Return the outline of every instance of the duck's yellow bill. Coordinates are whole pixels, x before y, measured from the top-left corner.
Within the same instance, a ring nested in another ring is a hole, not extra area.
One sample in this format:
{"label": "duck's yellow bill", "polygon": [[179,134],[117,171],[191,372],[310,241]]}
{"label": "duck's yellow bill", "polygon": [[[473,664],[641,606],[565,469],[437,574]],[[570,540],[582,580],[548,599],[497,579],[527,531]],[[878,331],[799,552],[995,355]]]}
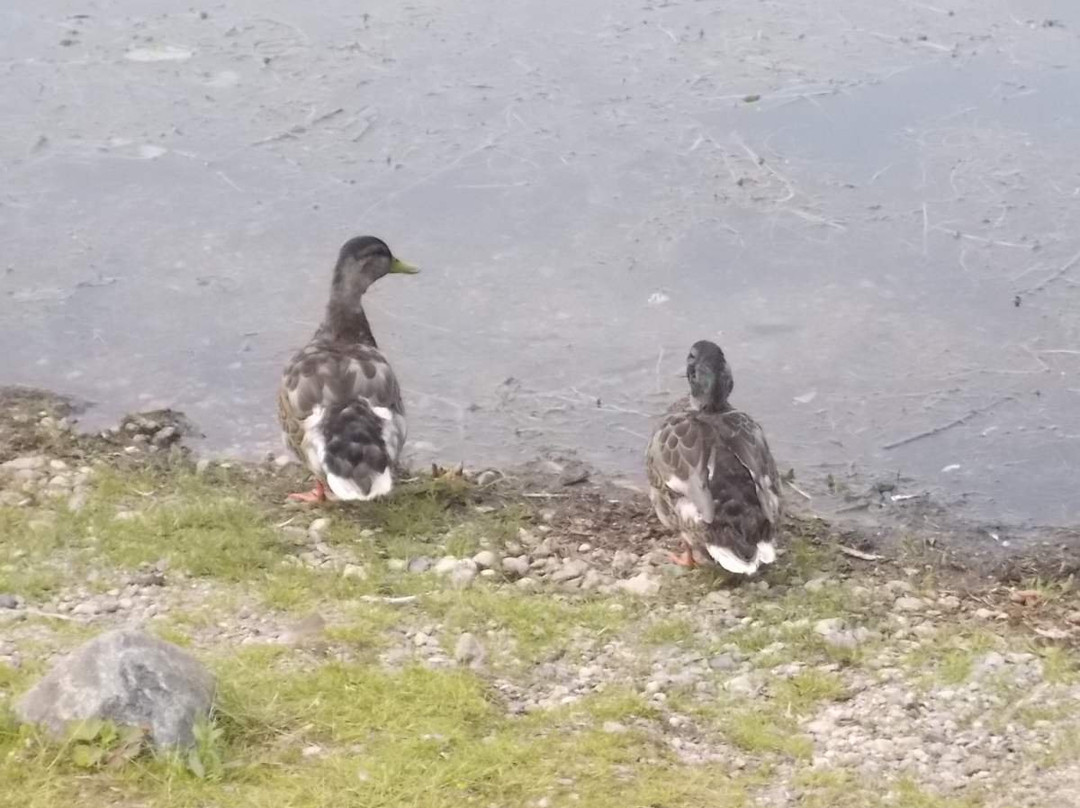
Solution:
{"label": "duck's yellow bill", "polygon": [[392,259],[390,273],[401,274],[416,274],[420,271],[419,268],[404,262],[396,257]]}

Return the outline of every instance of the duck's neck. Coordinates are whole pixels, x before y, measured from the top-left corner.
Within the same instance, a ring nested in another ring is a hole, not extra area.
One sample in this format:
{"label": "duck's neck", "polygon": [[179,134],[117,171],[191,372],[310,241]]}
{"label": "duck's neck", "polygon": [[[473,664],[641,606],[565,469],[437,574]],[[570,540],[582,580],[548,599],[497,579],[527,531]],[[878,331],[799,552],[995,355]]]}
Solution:
{"label": "duck's neck", "polygon": [[691,380],[691,395],[696,407],[700,411],[710,413],[725,413],[734,409],[730,404],[728,399],[733,389],[733,381],[726,368],[721,368],[717,373],[705,375],[704,380]]}
{"label": "duck's neck", "polygon": [[377,347],[367,318],[359,298],[349,304],[332,297],[328,305],[325,317],[316,335],[325,339],[355,344],[363,344]]}
{"label": "duck's neck", "polygon": [[699,411],[709,413],[725,413],[735,410],[726,398],[719,401],[709,401],[697,403]]}

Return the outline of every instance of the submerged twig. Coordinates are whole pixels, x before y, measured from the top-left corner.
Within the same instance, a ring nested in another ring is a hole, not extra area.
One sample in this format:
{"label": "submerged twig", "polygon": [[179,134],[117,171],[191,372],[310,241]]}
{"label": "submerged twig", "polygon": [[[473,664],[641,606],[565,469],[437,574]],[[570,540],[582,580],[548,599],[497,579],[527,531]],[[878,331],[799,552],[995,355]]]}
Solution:
{"label": "submerged twig", "polygon": [[784,480],[784,483],[794,491],[808,501],[812,500],[812,496],[801,489],[792,482],[788,480]]}
{"label": "submerged twig", "polygon": [[923,231],[923,254],[925,257],[928,253],[928,241],[929,227],[928,210],[926,202],[922,202],[922,209]]}
{"label": "submerged twig", "polygon": [[870,506],[869,501],[863,501],[851,505],[845,506],[836,510],[836,513],[841,514],[864,510],[868,510]]}
{"label": "submerged twig", "polygon": [[1016,249],[1031,250],[1032,246],[1029,244],[993,239],[962,232],[954,228],[945,227],[939,224],[930,225],[930,230],[946,233],[954,238],[974,241],[992,246],[998,246]]}
{"label": "submerged twig", "polygon": [[344,112],[344,108],[337,108],[331,111],[315,117],[309,122],[308,126],[314,126],[319,124]]}
{"label": "submerged twig", "polygon": [[837,548],[842,554],[865,561],[876,561],[884,559],[886,557],[876,554],[868,553],[849,547],[838,544]]}
{"label": "submerged twig", "polygon": [[884,167],[875,172],[871,177],[868,184],[872,184],[881,176],[891,168],[893,164],[890,163]]}
{"label": "submerged twig", "polygon": [[265,137],[250,143],[249,146],[258,146],[290,139],[295,139],[322,123],[344,112],[344,108],[336,108],[334,110],[312,118],[305,124],[296,124],[285,131],[277,134]]}
{"label": "submerged twig", "polygon": [[372,128],[375,124],[377,118],[374,117],[366,119],[362,128],[356,135],[352,137],[352,142],[359,142]]}
{"label": "submerged twig", "polygon": [[732,137],[737,144],[741,147],[754,164],[764,169],[772,175],[787,188],[787,196],[775,202],[778,207],[795,197],[796,193],[790,180],[785,176],[776,170],[762,157],[753,150],[742,138],[737,132],[732,132]]}
{"label": "submerged twig", "polygon": [[1014,400],[1014,396],[1010,395],[1000,398],[981,408],[973,409],[966,414],[947,423],[893,442],[883,446],[883,450],[891,450],[925,438],[933,436],[965,423],[972,418],[990,411],[1008,401]]}
{"label": "submerged twig", "polygon": [[1023,291],[1021,294],[1031,294],[1035,292],[1040,291],[1053,282],[1065,276],[1078,263],[1080,263],[1080,252],[1077,252],[1063,265],[1055,272],[1037,284]]}
{"label": "submerged twig", "polygon": [[842,231],[846,230],[846,226],[838,222],[819,215],[810,213],[802,209],[786,207],[781,207],[779,209],[793,214],[803,219],[817,224],[821,224]]}
{"label": "submerged twig", "polygon": [[245,191],[226,174],[222,171],[215,171],[215,175],[219,177],[223,182],[235,190],[241,193],[245,193]]}

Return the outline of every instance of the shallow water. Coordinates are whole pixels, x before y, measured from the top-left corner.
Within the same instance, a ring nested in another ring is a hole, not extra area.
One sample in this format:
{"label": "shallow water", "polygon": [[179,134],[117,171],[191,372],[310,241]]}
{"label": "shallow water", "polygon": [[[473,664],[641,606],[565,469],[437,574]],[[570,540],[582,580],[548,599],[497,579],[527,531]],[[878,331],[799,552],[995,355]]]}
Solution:
{"label": "shallow water", "polygon": [[337,246],[352,234],[377,233],[424,274],[384,279],[370,294],[369,317],[406,390],[414,457],[478,466],[514,464],[548,451],[576,455],[609,472],[638,476],[651,418],[683,391],[682,364],[692,341],[710,337],[722,343],[737,374],[734,400],[764,423],[779,460],[813,491],[827,474],[869,482],[898,479],[898,493],[928,492],[980,519],[1072,525],[1080,520],[1074,480],[1080,457],[1080,8],[1061,2],[716,2],[386,3],[243,1],[173,14],[164,0],[53,4],[8,0],[0,14],[0,209],[3,381],[45,386],[98,402],[91,420],[107,422],[123,411],[171,405],[190,414],[214,451],[252,455],[279,449],[273,401],[280,366],[318,323]]}

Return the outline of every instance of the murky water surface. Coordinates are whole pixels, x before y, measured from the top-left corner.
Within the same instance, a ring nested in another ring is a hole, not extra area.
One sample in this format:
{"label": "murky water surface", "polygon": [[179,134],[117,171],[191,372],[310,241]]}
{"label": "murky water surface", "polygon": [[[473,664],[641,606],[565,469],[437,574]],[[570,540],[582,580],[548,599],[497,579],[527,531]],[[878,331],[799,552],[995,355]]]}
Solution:
{"label": "murky water surface", "polygon": [[67,3],[7,0],[0,11],[0,344],[3,382],[41,385],[97,401],[94,419],[163,405],[183,409],[198,422],[213,450],[251,455],[279,448],[273,401],[280,366],[318,324],[337,247],[352,234],[377,233],[424,273],[381,281],[369,297],[369,316],[406,389],[415,457],[480,465],[517,463],[548,450],[577,455],[609,472],[638,475],[651,418],[684,389],[680,374],[688,345],[705,336],[721,342],[736,369],[736,402],[764,422],[780,462],[816,491],[827,476],[899,481],[897,492],[928,492],[981,518],[1062,524],[1080,522],[1080,91],[1080,7],[1069,0],[694,2],[390,2],[235,0],[177,12],[165,0]]}

